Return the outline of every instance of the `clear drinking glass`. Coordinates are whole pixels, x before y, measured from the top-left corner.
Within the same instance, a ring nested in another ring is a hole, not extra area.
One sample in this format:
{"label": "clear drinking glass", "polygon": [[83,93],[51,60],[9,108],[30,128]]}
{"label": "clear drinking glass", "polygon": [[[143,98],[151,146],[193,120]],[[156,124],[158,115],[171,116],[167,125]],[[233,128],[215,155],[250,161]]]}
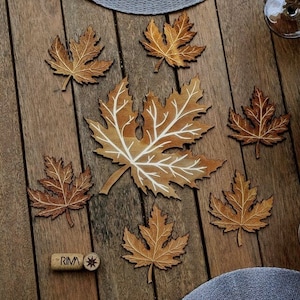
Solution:
{"label": "clear drinking glass", "polygon": [[264,7],[264,13],[266,21],[270,29],[280,36],[286,38],[300,38],[300,0],[267,0]]}

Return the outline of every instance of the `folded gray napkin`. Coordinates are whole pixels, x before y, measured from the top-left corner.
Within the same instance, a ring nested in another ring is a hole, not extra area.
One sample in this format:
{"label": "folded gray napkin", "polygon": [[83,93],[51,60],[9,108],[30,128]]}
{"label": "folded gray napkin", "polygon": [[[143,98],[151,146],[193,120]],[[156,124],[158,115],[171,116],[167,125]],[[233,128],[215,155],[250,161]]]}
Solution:
{"label": "folded gray napkin", "polygon": [[135,14],[150,15],[162,14],[182,9],[196,4],[206,0],[145,0],[91,0],[94,2],[107,8],[122,12]]}
{"label": "folded gray napkin", "polygon": [[238,270],[223,274],[208,281],[200,286],[182,299],[184,300],[300,300],[300,271],[271,267],[255,267],[253,268],[247,268]]}

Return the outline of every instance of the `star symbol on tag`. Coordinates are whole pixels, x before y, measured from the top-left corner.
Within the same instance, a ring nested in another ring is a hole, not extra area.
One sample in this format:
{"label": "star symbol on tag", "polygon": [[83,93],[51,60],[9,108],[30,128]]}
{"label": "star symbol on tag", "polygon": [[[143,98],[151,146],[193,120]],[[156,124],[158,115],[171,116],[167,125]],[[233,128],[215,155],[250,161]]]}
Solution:
{"label": "star symbol on tag", "polygon": [[90,270],[88,271],[93,271],[97,269],[98,268],[100,264],[100,260],[99,256],[95,253],[90,253],[84,257],[84,265],[85,269]]}

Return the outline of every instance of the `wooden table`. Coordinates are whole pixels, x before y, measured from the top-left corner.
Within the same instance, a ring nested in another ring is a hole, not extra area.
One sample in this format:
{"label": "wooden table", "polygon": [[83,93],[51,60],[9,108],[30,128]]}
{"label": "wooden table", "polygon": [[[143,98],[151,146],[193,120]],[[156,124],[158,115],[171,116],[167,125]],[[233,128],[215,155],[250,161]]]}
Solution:
{"label": "wooden table", "polygon": [[[206,45],[206,50],[189,68],[174,70],[164,62],[158,73],[152,72],[157,59],[148,56],[139,42],[151,17],[129,15],[111,11],[84,0],[35,0],[28,1],[0,0],[1,36],[0,44],[1,146],[1,181],[0,296],[8,299],[179,299],[210,278],[235,269],[258,266],[273,266],[300,270],[300,247],[297,237],[297,230],[300,220],[299,176],[300,148],[300,40],[287,40],[270,33],[264,21],[262,0],[242,1],[207,0],[203,3],[186,10],[197,34],[191,44]],[[92,152],[98,147],[84,118],[99,120],[98,99],[106,100],[108,94],[123,77],[128,76],[130,93],[138,106],[150,89],[161,99],[168,97],[172,90],[188,82],[198,74],[204,91],[203,102],[213,107],[202,117],[202,121],[215,127],[192,147],[193,151],[211,158],[227,160],[225,164],[209,178],[198,182],[198,190],[174,185],[182,200],[171,200],[142,193],[136,188],[128,170],[113,187],[107,196],[97,192],[118,166]],[[70,212],[75,224],[71,229],[63,215],[54,220],[34,217],[39,211],[31,207],[26,188],[42,189],[37,180],[44,177],[43,155],[63,158],[65,163],[72,162],[76,175],[90,165],[94,184],[92,191],[94,195],[85,209]],[[175,221],[173,237],[190,234],[189,242],[181,264],[165,271],[155,268],[153,285],[146,282],[147,268],[137,268],[120,257],[128,252],[121,247],[124,227],[128,226],[133,233],[138,234],[138,225],[147,221],[154,202],[168,215],[168,222]],[[223,200],[222,191],[231,190],[231,184],[236,170],[245,175],[258,190],[258,201],[274,195],[274,204],[268,226],[257,233],[243,233],[243,246],[237,247],[236,232],[225,233],[209,223],[215,219],[208,213],[210,193]],[[99,84],[81,86],[73,81],[64,93],[60,89],[64,78],[54,75],[45,60],[50,58],[47,52],[56,34],[64,41],[82,34],[91,24],[104,46],[100,59],[114,59],[114,64],[104,78],[98,78]],[[254,86],[262,90],[276,106],[276,116],[287,112],[291,114],[290,130],[284,134],[286,140],[273,147],[262,146],[260,160],[255,158],[253,145],[241,147],[240,143],[227,137],[231,132],[227,125],[230,106],[242,114],[242,106],[249,105]],[[54,272],[49,269],[50,254],[57,252],[77,252],[85,254],[92,251],[98,252],[102,266],[95,272]],[[167,17],[172,23],[179,13],[155,17],[160,30]]]}

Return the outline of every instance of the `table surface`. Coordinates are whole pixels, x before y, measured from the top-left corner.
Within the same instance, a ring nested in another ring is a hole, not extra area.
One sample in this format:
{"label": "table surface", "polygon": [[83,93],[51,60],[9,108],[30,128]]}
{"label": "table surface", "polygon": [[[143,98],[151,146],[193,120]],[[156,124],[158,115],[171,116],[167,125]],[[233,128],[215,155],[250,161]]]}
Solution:
{"label": "table surface", "polygon": [[[89,1],[79,0],[18,1],[0,0],[1,36],[0,45],[1,137],[0,166],[1,182],[0,295],[10,299],[179,299],[204,282],[223,273],[240,268],[259,266],[272,266],[300,270],[300,247],[297,237],[297,231],[300,220],[299,176],[300,148],[300,50],[300,40],[285,40],[270,32],[264,21],[262,0],[242,1],[208,0],[186,10],[197,34],[190,44],[207,46],[202,55],[187,68],[173,69],[164,61],[158,73],[152,72],[158,59],[148,56],[139,41],[144,39],[143,33],[152,17],[131,15],[111,11]],[[134,183],[129,170],[115,183],[107,195],[98,194],[108,177],[120,167],[93,152],[99,145],[93,140],[85,118],[101,120],[98,99],[106,101],[108,93],[127,75],[129,83],[129,91],[135,106],[139,108],[150,90],[161,99],[166,99],[173,89],[177,90],[195,76],[199,76],[204,93],[200,103],[212,106],[201,118],[201,122],[215,126],[190,148],[195,155],[200,154],[209,158],[226,160],[223,166],[206,179],[197,181],[196,188],[172,184],[182,200],[167,199],[160,194],[156,196],[150,191],[143,193]],[[83,209],[69,212],[75,225],[70,228],[64,214],[53,220],[35,216],[41,210],[31,207],[26,187],[43,190],[38,180],[44,177],[44,156],[62,158],[66,164],[72,162],[75,175],[90,166],[94,185],[91,190],[92,198]],[[167,270],[154,269],[153,283],[147,283],[148,267],[136,268],[121,257],[129,253],[122,248],[124,227],[138,236],[138,225],[147,224],[154,202],[168,217],[168,222],[174,222],[173,239],[189,233],[189,240],[184,254],[179,257],[182,263]],[[254,233],[242,232],[243,246],[237,246],[237,230],[226,233],[210,223],[216,219],[209,213],[209,203],[211,195],[224,200],[223,192],[231,190],[235,171],[244,175],[257,190],[258,201],[274,196],[272,215],[265,221],[270,225]],[[104,48],[98,59],[115,61],[106,76],[98,78],[98,84],[81,85],[72,80],[65,91],[60,91],[64,77],[55,75],[44,60],[49,59],[48,50],[57,34],[65,45],[66,40],[79,37],[89,25],[93,27]],[[283,134],[286,140],[274,146],[261,146],[261,158],[255,159],[255,145],[242,146],[238,141],[228,137],[232,132],[228,125],[229,108],[243,115],[242,106],[249,106],[254,87],[259,88],[276,106],[276,117],[287,113],[291,115],[289,130]],[[52,253],[71,252],[86,254],[92,251],[98,253],[102,262],[98,271],[54,272],[50,270],[49,261]],[[161,31],[165,21],[173,22],[180,12],[153,17]]]}

